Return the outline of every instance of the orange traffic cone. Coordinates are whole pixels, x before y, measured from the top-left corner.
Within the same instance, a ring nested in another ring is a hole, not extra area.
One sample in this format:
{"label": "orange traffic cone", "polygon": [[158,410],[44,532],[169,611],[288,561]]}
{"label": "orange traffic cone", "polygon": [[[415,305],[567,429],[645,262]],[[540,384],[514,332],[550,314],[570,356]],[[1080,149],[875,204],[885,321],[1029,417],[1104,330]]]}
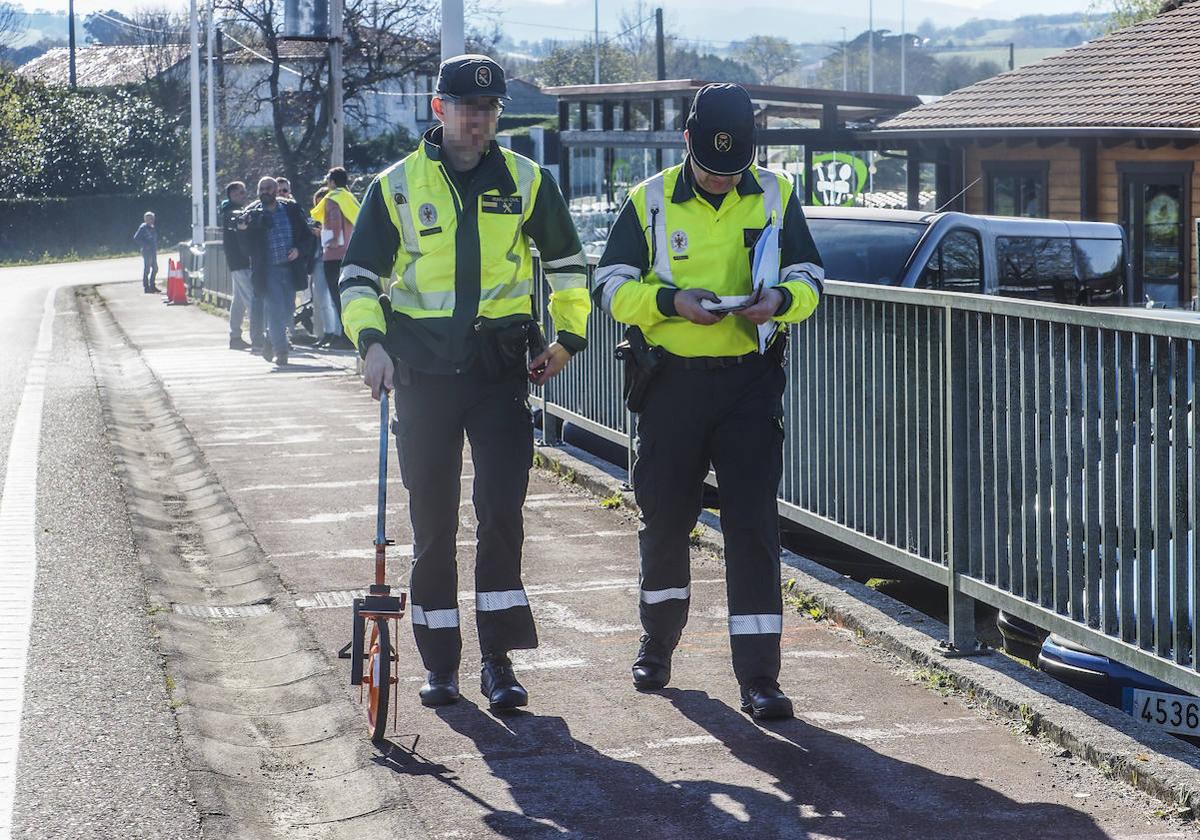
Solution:
{"label": "orange traffic cone", "polygon": [[188,303],[184,273],[181,263],[169,258],[167,283],[166,287],[168,304],[180,304],[184,305]]}

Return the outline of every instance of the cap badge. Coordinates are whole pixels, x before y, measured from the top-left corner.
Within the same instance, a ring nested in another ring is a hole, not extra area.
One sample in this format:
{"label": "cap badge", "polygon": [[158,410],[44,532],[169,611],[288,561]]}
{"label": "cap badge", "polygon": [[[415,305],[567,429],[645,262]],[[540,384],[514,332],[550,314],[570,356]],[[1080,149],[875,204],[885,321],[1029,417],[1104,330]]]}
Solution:
{"label": "cap badge", "polygon": [[437,211],[435,206],[431,203],[423,203],[418,210],[418,217],[422,225],[429,226],[436,224],[437,220]]}
{"label": "cap badge", "polygon": [[732,148],[733,140],[730,134],[722,131],[723,132],[717,132],[714,138],[714,146],[717,151],[723,153],[729,152]]}
{"label": "cap badge", "polygon": [[687,249],[688,245],[688,238],[686,232],[681,229],[675,231],[671,233],[670,242],[671,248],[675,253],[680,254],[684,253]]}
{"label": "cap badge", "polygon": [[490,86],[492,81],[491,69],[486,66],[481,66],[476,70],[475,77],[475,81],[478,87],[485,88]]}

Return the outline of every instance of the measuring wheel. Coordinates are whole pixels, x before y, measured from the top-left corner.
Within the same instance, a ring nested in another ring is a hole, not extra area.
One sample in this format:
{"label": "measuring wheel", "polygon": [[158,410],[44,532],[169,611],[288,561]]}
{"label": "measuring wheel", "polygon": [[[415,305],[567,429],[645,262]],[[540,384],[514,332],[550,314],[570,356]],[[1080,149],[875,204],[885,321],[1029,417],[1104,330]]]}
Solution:
{"label": "measuring wheel", "polygon": [[373,619],[371,623],[371,632],[367,658],[367,671],[363,676],[366,712],[369,733],[372,741],[377,742],[384,740],[387,727],[387,719],[392,700],[392,688],[398,681],[396,674],[398,658],[392,643],[387,619]]}
{"label": "measuring wheel", "polygon": [[375,583],[370,586],[366,596],[353,599],[352,639],[340,655],[351,660],[350,685],[360,686],[360,700],[364,702],[369,734],[372,741],[377,743],[385,740],[389,710],[395,723],[398,707],[393,694],[398,681],[398,656],[389,622],[395,622],[396,634],[405,611],[406,593],[392,594],[392,589],[386,582],[386,547],[394,543],[385,537],[385,525],[388,421],[388,396],[386,390],[381,396],[381,417],[377,527],[375,543]]}

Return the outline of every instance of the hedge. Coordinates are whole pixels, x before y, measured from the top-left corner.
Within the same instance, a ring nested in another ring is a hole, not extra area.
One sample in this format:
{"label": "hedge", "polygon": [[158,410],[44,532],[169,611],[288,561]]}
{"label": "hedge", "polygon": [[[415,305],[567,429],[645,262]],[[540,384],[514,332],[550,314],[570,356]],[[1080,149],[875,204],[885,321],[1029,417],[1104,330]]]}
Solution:
{"label": "hedge", "polygon": [[191,220],[190,196],[181,194],[153,195],[82,196],[66,198],[0,198],[0,261],[36,260],[45,256],[58,257],[77,255],[82,258],[138,250],[132,238],[146,211],[155,212],[160,252],[173,251],[178,242],[190,238]]}

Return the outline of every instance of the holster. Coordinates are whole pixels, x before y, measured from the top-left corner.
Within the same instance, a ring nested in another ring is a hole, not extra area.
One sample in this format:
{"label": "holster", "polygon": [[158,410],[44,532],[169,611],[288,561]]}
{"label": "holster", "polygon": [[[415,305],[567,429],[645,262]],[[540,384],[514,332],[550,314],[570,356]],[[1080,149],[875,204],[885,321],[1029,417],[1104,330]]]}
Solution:
{"label": "holster", "polygon": [[785,328],[779,330],[770,346],[766,350],[765,357],[773,363],[782,367],[787,365],[787,349],[789,338],[789,331]]}
{"label": "holster", "polygon": [[531,344],[530,330],[538,330],[538,325],[532,319],[513,322],[494,321],[481,318],[475,321],[475,331],[477,335],[480,367],[487,381],[496,383],[525,378],[528,374],[526,364],[527,354]]}
{"label": "holster", "polygon": [[625,331],[625,340],[618,344],[615,351],[616,358],[624,363],[624,382],[623,393],[625,404],[629,411],[639,413],[644,409],[651,384],[664,364],[664,351],[660,348],[648,344],[640,327],[632,326]]}

